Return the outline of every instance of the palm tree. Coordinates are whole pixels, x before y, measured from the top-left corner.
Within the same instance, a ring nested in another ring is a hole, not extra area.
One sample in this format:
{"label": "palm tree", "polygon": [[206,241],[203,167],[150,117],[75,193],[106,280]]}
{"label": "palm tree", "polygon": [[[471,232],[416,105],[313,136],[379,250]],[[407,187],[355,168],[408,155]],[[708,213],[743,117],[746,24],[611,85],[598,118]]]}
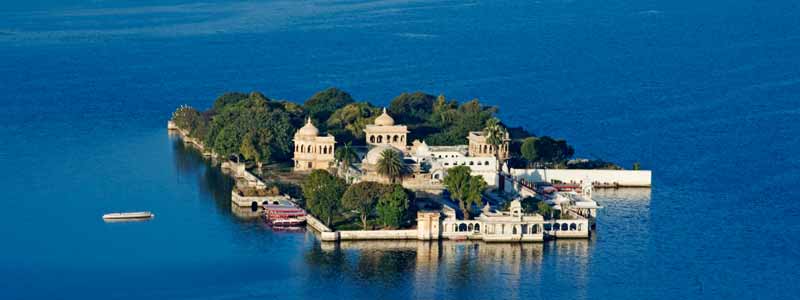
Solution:
{"label": "palm tree", "polygon": [[387,149],[381,152],[381,156],[377,163],[377,169],[378,173],[389,178],[391,183],[395,183],[397,179],[401,177],[405,173],[406,169],[405,163],[400,155],[397,151],[391,149]]}
{"label": "palm tree", "polygon": [[491,146],[496,159],[497,159],[497,167],[499,172],[501,166],[500,155],[500,150],[499,148],[505,141],[506,134],[507,132],[504,126],[501,124],[499,119],[495,118],[492,118],[486,121],[486,126],[483,131],[486,138],[486,142]]}
{"label": "palm tree", "polygon": [[336,150],[334,156],[337,163],[339,167],[339,173],[341,174],[343,169],[345,170],[350,167],[352,163],[356,161],[358,157],[356,151],[352,146],[350,141],[343,146],[337,149]]}

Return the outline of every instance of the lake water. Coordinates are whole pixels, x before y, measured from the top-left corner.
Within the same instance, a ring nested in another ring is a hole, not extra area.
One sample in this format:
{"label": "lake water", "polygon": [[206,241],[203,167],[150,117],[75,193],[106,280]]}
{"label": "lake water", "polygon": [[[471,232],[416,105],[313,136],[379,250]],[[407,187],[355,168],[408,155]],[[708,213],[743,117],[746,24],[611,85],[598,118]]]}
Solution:
{"label": "lake water", "polygon": [[[796,186],[800,179],[800,5],[795,1],[587,1],[268,1],[135,1],[41,0],[0,2],[0,163],[3,167],[0,260],[0,298],[194,299],[307,298],[391,299],[559,299],[796,298],[800,289],[795,283],[800,263],[800,194]],[[628,166],[637,160],[653,172],[653,190],[607,190],[597,196],[602,205],[597,234],[591,241],[561,241],[527,245],[497,245],[477,243],[344,243],[338,248],[321,245],[311,233],[274,233],[256,221],[241,220],[231,210],[228,198],[231,181],[167,135],[165,125],[172,111],[181,103],[203,108],[222,92],[259,90],[273,98],[301,101],[329,85],[344,88],[356,98],[384,104],[401,92],[419,90],[463,100],[474,98],[501,106],[501,116],[507,123],[568,140],[582,157],[603,158]],[[106,224],[99,218],[104,212],[151,209],[158,216],[149,222]]]}

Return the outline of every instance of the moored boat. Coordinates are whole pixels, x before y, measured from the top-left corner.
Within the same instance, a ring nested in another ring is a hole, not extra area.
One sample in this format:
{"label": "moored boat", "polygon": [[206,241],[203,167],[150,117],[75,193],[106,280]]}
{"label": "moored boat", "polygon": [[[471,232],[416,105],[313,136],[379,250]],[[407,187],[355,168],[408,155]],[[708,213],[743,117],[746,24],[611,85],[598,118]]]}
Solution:
{"label": "moored boat", "polygon": [[154,214],[148,211],[142,212],[132,212],[116,213],[112,213],[104,214],[103,217],[104,220],[136,220],[149,219],[155,216]]}
{"label": "moored boat", "polygon": [[288,199],[280,199],[278,200],[273,200],[263,204],[265,220],[271,225],[277,227],[285,227],[287,226],[292,227],[304,225],[306,221],[306,211],[299,207],[293,202]]}

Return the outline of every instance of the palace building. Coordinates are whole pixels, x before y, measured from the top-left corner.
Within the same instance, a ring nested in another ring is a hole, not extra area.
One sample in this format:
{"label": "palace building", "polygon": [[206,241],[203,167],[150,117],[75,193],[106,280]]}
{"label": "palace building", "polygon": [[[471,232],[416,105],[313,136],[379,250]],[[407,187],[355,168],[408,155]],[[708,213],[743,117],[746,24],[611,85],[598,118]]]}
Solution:
{"label": "palace building", "polygon": [[[488,157],[486,156],[497,157],[503,161],[509,158],[509,151],[510,137],[507,131],[502,142],[496,151],[494,146],[488,143],[484,132],[477,131],[469,132],[467,139],[469,142],[469,156],[480,157]],[[495,155],[499,150],[499,156]]]}
{"label": "palace building", "polygon": [[294,134],[294,171],[308,171],[316,169],[329,169],[333,167],[334,161],[334,156],[335,138],[329,134],[323,136],[319,134],[319,130],[314,126],[309,118],[306,124]]}
{"label": "palace building", "polygon": [[403,125],[395,125],[394,119],[387,114],[385,107],[382,114],[376,118],[373,125],[367,125],[364,131],[367,144],[371,146],[389,145],[401,150],[406,148],[406,140],[408,132],[407,126]]}

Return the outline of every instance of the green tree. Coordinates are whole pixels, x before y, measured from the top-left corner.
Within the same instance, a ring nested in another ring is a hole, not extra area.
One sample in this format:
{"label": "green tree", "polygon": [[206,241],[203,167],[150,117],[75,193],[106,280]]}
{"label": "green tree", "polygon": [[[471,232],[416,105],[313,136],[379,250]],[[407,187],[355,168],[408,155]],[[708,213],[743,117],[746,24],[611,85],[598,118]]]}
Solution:
{"label": "green tree", "polygon": [[246,160],[259,162],[260,158],[259,154],[253,142],[254,137],[254,133],[249,133],[244,136],[239,150],[241,154],[244,158]]}
{"label": "green tree", "polygon": [[539,201],[537,204],[537,209],[539,214],[543,216],[545,219],[549,219],[552,217],[552,213],[553,211],[552,207],[543,201]]}
{"label": "green tree", "polygon": [[380,109],[366,102],[358,102],[349,104],[335,111],[327,120],[327,126],[329,131],[336,137],[337,141],[347,142],[348,141],[359,143],[363,143],[364,135],[364,130],[368,124],[372,124],[377,116],[381,113]]}
{"label": "green tree", "polygon": [[396,151],[392,149],[387,149],[382,152],[380,157],[377,163],[377,172],[380,174],[389,178],[391,183],[396,183],[397,179],[401,177],[406,171],[406,166],[400,154]]}
{"label": "green tree", "polygon": [[469,167],[465,166],[458,166],[447,170],[447,174],[444,179],[444,183],[450,193],[451,197],[458,202],[461,209],[466,219],[471,218],[471,207],[474,205],[483,206],[482,195],[487,185],[481,176],[472,176]]}
{"label": "green tree", "polygon": [[340,200],[345,190],[346,185],[341,179],[332,175],[324,170],[315,170],[302,182],[301,187],[305,200],[306,206],[312,214],[322,219],[328,227],[331,225],[333,215],[340,209]]}
{"label": "green tree", "polygon": [[340,170],[345,170],[351,166],[353,162],[354,162],[359,158],[355,150],[352,146],[350,142],[348,142],[341,147],[337,148],[334,154],[334,157],[339,166]]}
{"label": "green tree", "polygon": [[533,163],[537,162],[542,163],[557,163],[562,162],[570,158],[574,153],[574,149],[563,140],[554,140],[553,138],[546,136],[537,138],[531,137],[525,139],[521,147],[521,154],[529,163]]}
{"label": "green tree", "polygon": [[305,111],[313,118],[320,121],[316,123],[322,125],[331,115],[335,111],[354,101],[350,94],[337,88],[328,88],[328,89],[318,92],[312,96],[312,97],[305,101],[304,106]]}
{"label": "green tree", "polygon": [[633,166],[633,170],[641,170],[641,164],[638,162],[634,162]]}
{"label": "green tree", "polygon": [[379,220],[386,226],[395,227],[395,228],[400,226],[406,214],[409,207],[409,195],[401,185],[394,185],[391,190],[391,191],[384,194],[380,197],[376,208]]}
{"label": "green tree", "polygon": [[237,103],[248,98],[248,94],[237,92],[229,92],[221,95],[215,100],[211,110],[217,111],[228,105]]}
{"label": "green tree", "polygon": [[498,172],[501,166],[500,155],[499,147],[505,142],[507,130],[505,128],[500,122],[500,120],[496,118],[491,118],[487,121],[483,132],[486,138],[486,142],[491,145],[494,155],[498,162],[497,166]]}
{"label": "green tree", "polygon": [[385,185],[375,182],[364,181],[352,185],[348,188],[342,197],[342,206],[347,209],[354,210],[359,212],[363,228],[365,231],[367,228],[367,219],[374,209],[379,198],[384,194],[390,191],[390,186]]}
{"label": "green tree", "polygon": [[429,119],[432,113],[436,97],[422,92],[415,92],[413,93],[403,93],[395,98],[390,102],[389,111],[392,115],[398,118],[397,122],[408,124],[415,124],[423,122]]}
{"label": "green tree", "polygon": [[538,203],[541,201],[533,197],[529,196],[520,200],[521,206],[522,204],[523,211],[527,213],[531,213],[535,212],[538,208]]}
{"label": "green tree", "polygon": [[482,131],[488,119],[492,118],[497,111],[496,107],[488,107],[483,105],[476,99],[464,103],[459,106],[456,101],[447,102],[441,97],[433,104],[433,112],[429,119],[432,127],[442,128],[440,132],[432,134],[424,138],[429,145],[454,145],[463,144],[465,138],[470,131]]}
{"label": "green tree", "polygon": [[221,155],[239,154],[246,135],[253,134],[254,143],[262,162],[284,161],[290,157],[291,141],[295,127],[291,122],[291,115],[284,110],[284,105],[270,100],[258,93],[252,93],[246,99],[224,105],[212,117],[204,142],[217,153]]}

